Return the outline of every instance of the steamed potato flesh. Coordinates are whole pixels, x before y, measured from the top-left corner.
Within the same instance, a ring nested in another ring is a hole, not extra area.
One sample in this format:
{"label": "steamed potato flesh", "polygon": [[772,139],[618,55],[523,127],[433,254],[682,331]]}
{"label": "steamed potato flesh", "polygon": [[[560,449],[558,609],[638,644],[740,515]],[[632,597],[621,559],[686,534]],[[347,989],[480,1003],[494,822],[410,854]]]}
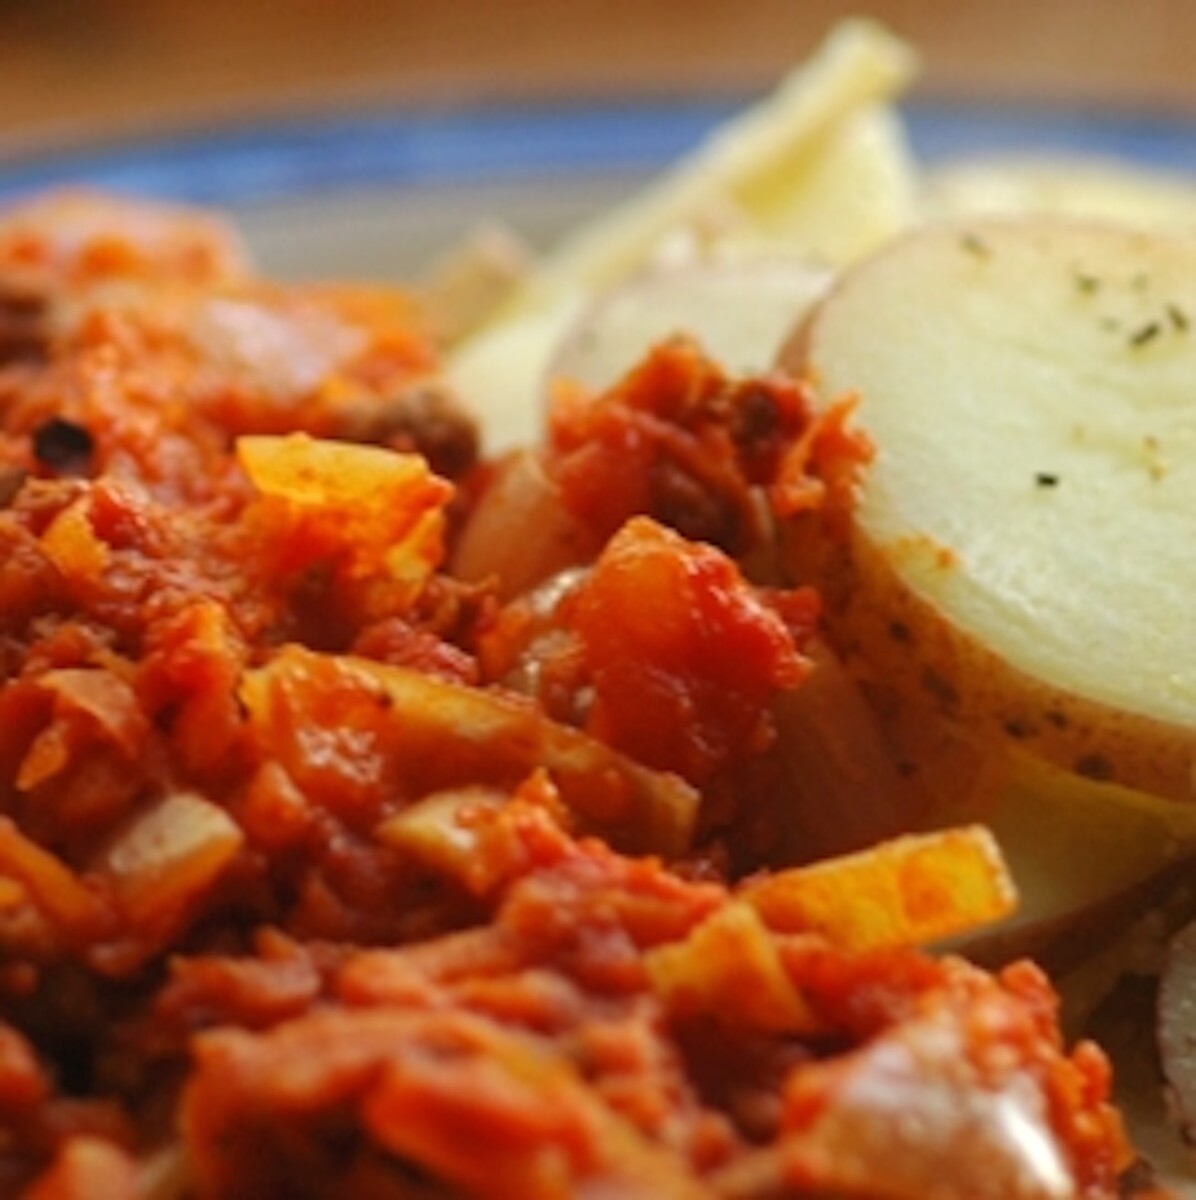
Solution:
{"label": "steamed potato flesh", "polygon": [[1196,185],[1189,177],[1124,162],[1077,156],[1035,157],[1006,155],[954,160],[929,173],[924,180],[922,207],[927,215],[938,220],[1035,213],[1108,220],[1146,228],[1184,232],[1196,231]]}
{"label": "steamed potato flesh", "polygon": [[1010,739],[1068,771],[1167,797],[1190,799],[1196,738],[1196,625],[1190,610],[1196,590],[1196,454],[1196,240],[1062,220],[1025,219],[931,228],[903,239],[846,276],[787,353],[828,397],[858,392],[860,421],[879,449],[863,484],[852,542],[839,565],[839,635],[857,657],[904,685],[904,700],[988,738]]}
{"label": "steamed potato flesh", "polygon": [[608,293],[584,311],[557,347],[546,375],[551,382],[564,378],[596,391],[611,386],[658,342],[682,334],[695,338],[709,355],[731,372],[761,372],[773,361],[789,330],[827,288],[831,272],[804,261],[777,256],[752,262],[693,263],[649,271]]}

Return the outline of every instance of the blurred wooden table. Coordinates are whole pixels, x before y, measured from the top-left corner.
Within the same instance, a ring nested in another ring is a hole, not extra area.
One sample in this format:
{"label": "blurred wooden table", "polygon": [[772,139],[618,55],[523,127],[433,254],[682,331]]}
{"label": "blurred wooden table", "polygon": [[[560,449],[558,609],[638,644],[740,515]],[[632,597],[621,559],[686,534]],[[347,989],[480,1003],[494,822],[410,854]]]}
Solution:
{"label": "blurred wooden table", "polygon": [[[587,97],[615,91],[652,95],[699,91],[748,93],[764,89],[852,7],[818,0],[475,0],[0,0],[0,138],[3,142],[54,141],[310,107],[376,102],[471,103],[517,98]],[[1196,5],[1186,0],[876,0],[867,10],[919,46],[925,60],[922,90],[936,94],[1130,105],[1196,113],[1196,82],[1189,63],[1196,40]]]}

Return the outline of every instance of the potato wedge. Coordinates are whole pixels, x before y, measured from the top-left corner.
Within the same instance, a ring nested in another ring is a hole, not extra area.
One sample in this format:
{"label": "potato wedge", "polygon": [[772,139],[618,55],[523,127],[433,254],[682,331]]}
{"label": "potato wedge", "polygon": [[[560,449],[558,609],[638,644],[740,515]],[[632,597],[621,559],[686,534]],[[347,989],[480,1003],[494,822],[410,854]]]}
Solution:
{"label": "potato wedge", "polygon": [[455,389],[475,409],[492,449],[506,450],[535,440],[543,416],[538,404],[553,348],[597,298],[657,262],[703,260],[714,247],[742,261],[785,255],[839,264],[867,253],[914,219],[916,174],[903,125],[890,106],[915,74],[915,56],[906,44],[873,21],[854,19],[843,21],[809,59],[795,67],[774,92],[718,128],[666,172],[611,211],[585,223],[539,261],[489,319],[455,346],[447,367]]}
{"label": "potato wedge", "polygon": [[[886,108],[912,80],[917,62],[911,48],[876,22],[854,18],[839,23],[808,59],[798,64],[767,97],[717,129],[652,184],[612,212],[579,229],[534,271],[513,307],[535,304],[542,295],[560,298],[580,287],[595,291],[615,284],[655,257],[666,240],[687,232],[698,234],[740,214],[764,236],[775,230],[772,246],[810,255],[825,250],[801,236],[804,222],[790,220],[788,215],[805,207],[833,230],[828,248],[850,247],[849,258],[877,245],[908,220],[913,199],[912,165],[901,124],[890,120]],[[814,196],[846,168],[846,182],[837,184],[836,209],[829,218]],[[847,221],[855,222],[860,236],[848,236]],[[861,132],[854,122],[881,123]]]}
{"label": "potato wedge", "polygon": [[1196,453],[1196,239],[1061,219],[1031,218],[933,227],[906,237],[846,276],[782,355],[790,366],[811,376],[826,397],[860,394],[859,420],[878,447],[845,549],[833,555],[826,582],[839,647],[888,688],[894,709],[907,708],[907,724],[938,721],[982,740],[1012,743],[1076,774],[1179,800],[1194,799],[1193,763],[1196,758],[1196,624],[1189,612],[1196,586]]}

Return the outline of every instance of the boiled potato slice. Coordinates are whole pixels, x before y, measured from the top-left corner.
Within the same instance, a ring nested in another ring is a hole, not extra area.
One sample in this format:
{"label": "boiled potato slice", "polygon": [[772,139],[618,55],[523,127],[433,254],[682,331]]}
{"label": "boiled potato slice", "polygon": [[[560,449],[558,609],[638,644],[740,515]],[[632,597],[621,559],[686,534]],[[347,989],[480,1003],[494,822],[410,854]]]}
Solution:
{"label": "boiled potato slice", "polygon": [[1150,228],[1196,231],[1196,183],[1190,177],[1120,161],[1110,161],[1094,157],[1056,157],[993,156],[958,160],[930,172],[924,180],[922,206],[932,218],[973,218],[980,215],[1056,214],[1110,220]]}
{"label": "boiled potato slice", "polygon": [[[1181,805],[1065,772],[1016,749],[1008,755],[1004,785],[986,804],[982,814],[970,809],[965,817],[984,820],[999,844],[1019,893],[1019,907],[1009,918],[966,939],[964,947],[971,956],[998,962],[1029,954],[1055,971],[1074,968],[1134,921],[1175,883],[1175,875],[1196,857],[1196,806]],[[950,823],[964,815],[946,811],[939,818]],[[1123,970],[1131,963],[1127,957],[1119,964]]]}
{"label": "boiled potato slice", "polygon": [[909,235],[845,276],[786,351],[786,361],[813,378],[824,395],[860,394],[859,420],[879,449],[862,485],[854,531],[827,576],[837,637],[852,658],[897,688],[902,703],[965,729],[975,738],[1014,742],[1067,771],[1170,798],[1192,800],[1196,729],[1196,554],[1196,238],[1143,233],[1101,224],[1042,218],[940,226]]}
{"label": "boiled potato slice", "polygon": [[773,362],[788,333],[827,288],[831,274],[800,259],[774,257],[753,262],[713,262],[650,270],[607,295],[579,316],[550,359],[548,379],[566,378],[597,392],[612,386],[657,342],[682,333],[697,340],[711,357],[731,373],[760,372]]}

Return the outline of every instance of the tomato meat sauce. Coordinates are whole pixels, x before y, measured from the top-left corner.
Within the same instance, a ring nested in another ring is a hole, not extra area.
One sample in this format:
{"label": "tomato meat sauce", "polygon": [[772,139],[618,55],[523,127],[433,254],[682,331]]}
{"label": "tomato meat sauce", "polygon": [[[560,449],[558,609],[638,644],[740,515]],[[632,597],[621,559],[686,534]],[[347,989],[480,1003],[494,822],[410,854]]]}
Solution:
{"label": "tomato meat sauce", "polygon": [[235,235],[213,215],[87,194],[35,199],[0,218],[0,1194],[42,1200],[510,1197],[1115,1197],[1134,1159],[1111,1103],[1108,1063],[1093,1045],[1065,1046],[1049,982],[1026,962],[995,973],[891,939],[835,934],[848,889],[810,916],[818,890],[785,832],[794,789],[776,706],[815,674],[819,597],[783,580],[768,553],[777,517],[805,510],[833,526],[870,451],[850,430],[850,403],[819,412],[800,382],[780,376],[733,380],[689,341],[664,342],[604,396],[561,385],[542,445],[500,462],[482,458],[474,422],[445,384],[415,297],[376,286],[281,286],[257,277]]}

